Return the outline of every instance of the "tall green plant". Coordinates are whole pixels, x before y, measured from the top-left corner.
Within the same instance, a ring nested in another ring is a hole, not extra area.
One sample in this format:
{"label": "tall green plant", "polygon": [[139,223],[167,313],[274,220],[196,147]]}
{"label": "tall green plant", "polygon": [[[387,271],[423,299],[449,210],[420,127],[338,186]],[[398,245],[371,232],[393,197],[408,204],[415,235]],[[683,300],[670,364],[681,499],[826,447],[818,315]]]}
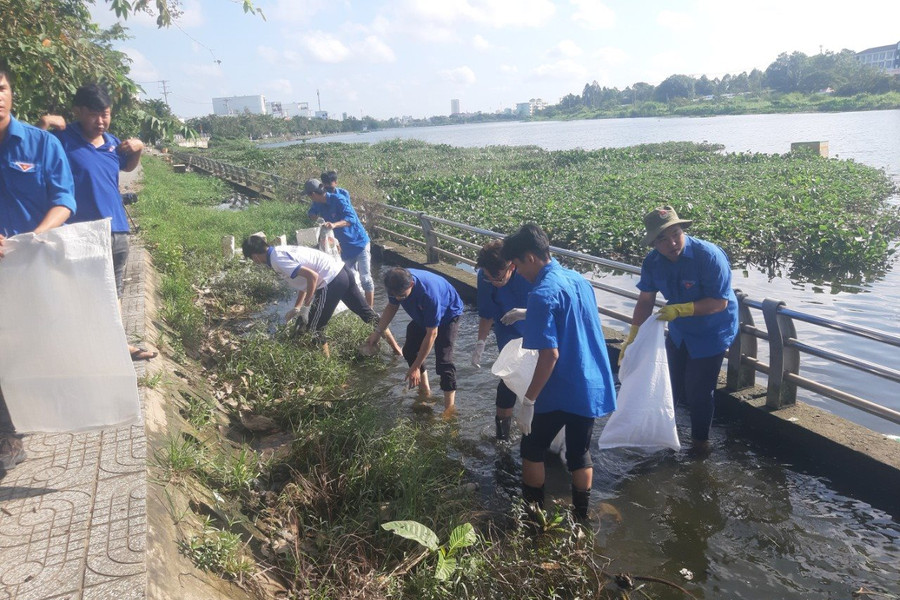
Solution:
{"label": "tall green plant", "polygon": [[439,581],[447,581],[458,569],[457,554],[463,549],[475,545],[479,538],[470,522],[457,527],[452,531],[446,544],[440,545],[438,537],[433,530],[416,521],[407,520],[405,521],[393,521],[382,524],[382,528],[404,538],[415,541],[435,555],[437,560],[433,577]]}

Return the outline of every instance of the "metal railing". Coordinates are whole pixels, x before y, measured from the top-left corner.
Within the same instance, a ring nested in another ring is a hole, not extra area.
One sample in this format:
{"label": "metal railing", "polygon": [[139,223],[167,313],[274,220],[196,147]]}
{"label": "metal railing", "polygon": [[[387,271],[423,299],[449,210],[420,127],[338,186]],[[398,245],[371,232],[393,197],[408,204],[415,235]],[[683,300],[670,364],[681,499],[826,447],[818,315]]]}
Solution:
{"label": "metal railing", "polygon": [[[900,348],[900,336],[789,309],[783,301],[768,299],[758,300],[750,298],[740,290],[735,290],[738,299],[739,333],[727,354],[726,389],[732,392],[756,386],[756,372],[767,374],[766,405],[773,410],[792,405],[796,402],[798,387],[877,416],[900,425],[900,412],[800,375],[801,358],[805,355],[815,357],[899,384],[900,371],[801,341],[794,326],[796,321],[865,339],[893,348]],[[421,248],[431,264],[444,259],[473,266],[476,262],[463,252],[480,250],[486,238],[503,238],[503,234],[402,208],[379,203],[365,203],[363,213],[369,232],[395,239],[406,245]],[[298,197],[302,184],[271,174],[235,166],[189,153],[174,153],[174,157],[190,167],[197,168],[266,196]],[[639,275],[640,267],[555,247],[550,247],[554,255],[589,266],[591,270],[603,268]],[[638,293],[588,278],[594,288],[633,300],[637,299]],[[598,305],[600,314],[631,324],[631,315]],[[761,362],[758,353],[758,339],[768,342],[768,363]],[[756,327],[751,310],[762,312],[765,329]]]}

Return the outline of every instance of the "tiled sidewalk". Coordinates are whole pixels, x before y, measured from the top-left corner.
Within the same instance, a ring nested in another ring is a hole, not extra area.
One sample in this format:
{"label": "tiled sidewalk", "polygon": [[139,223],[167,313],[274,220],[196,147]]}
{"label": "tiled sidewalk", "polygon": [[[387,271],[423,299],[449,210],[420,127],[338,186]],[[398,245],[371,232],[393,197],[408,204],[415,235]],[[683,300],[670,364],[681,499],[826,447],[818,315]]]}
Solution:
{"label": "tiled sidewalk", "polygon": [[[77,434],[28,435],[23,439],[29,458],[0,480],[0,600],[64,599],[69,600],[129,600],[145,598],[146,576],[145,550],[147,535],[146,491],[146,438],[143,421],[132,426]],[[126,286],[122,304],[125,328],[130,340],[140,339],[144,328],[144,251],[135,236],[132,244],[126,275]],[[144,374],[146,362],[135,362],[138,377]]]}

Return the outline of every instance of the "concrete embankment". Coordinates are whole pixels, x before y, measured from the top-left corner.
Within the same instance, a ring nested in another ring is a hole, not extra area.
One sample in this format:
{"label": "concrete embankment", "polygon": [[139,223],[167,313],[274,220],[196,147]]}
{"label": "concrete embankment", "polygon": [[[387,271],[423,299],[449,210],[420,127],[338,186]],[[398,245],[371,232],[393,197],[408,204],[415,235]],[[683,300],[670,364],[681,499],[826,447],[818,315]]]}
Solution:
{"label": "concrete embankment", "polygon": [[[900,519],[900,442],[803,402],[776,411],[766,407],[766,389],[756,386],[734,393],[725,392],[723,371],[716,394],[716,409],[718,417],[728,419],[739,426],[742,433],[762,441],[766,449],[802,469],[828,478],[847,495],[867,502]],[[447,278],[457,289],[466,302],[474,304],[476,296],[476,275],[452,265],[439,263],[427,264],[424,254],[393,244],[372,247],[383,263],[430,270]],[[617,356],[622,333],[604,326],[611,356]]]}

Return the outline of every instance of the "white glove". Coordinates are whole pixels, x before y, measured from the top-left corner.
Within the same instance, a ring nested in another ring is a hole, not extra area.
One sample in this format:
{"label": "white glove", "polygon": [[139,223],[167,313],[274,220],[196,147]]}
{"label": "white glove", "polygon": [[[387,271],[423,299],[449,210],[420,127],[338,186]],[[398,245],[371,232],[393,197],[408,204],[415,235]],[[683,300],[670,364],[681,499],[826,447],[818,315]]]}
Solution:
{"label": "white glove", "polygon": [[304,321],[308,320],[308,316],[310,308],[309,306],[294,306],[286,313],[285,317],[285,321],[288,322],[299,316],[304,317]]}
{"label": "white glove", "polygon": [[534,408],[535,402],[527,397],[523,397],[522,402],[516,405],[515,415],[519,428],[523,435],[529,435],[531,432],[531,427],[534,414]]}
{"label": "white glove", "polygon": [[486,343],[485,340],[477,340],[470,362],[473,367],[479,368],[481,367],[480,363],[483,352],[484,352]]}
{"label": "white glove", "polygon": [[501,317],[501,323],[504,325],[511,325],[516,322],[522,320],[526,319],[526,309],[520,308],[514,308],[509,311]]}

